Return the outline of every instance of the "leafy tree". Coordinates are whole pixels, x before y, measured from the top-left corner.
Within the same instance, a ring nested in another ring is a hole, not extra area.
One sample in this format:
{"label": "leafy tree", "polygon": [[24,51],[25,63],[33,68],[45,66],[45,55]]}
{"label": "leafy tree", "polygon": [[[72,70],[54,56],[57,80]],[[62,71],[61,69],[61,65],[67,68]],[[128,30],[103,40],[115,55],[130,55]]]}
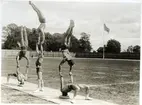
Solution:
{"label": "leafy tree", "polygon": [[120,53],[121,49],[121,45],[120,42],[114,39],[112,39],[107,42],[106,51],[108,53]]}
{"label": "leafy tree", "polygon": [[97,53],[94,49],[92,53]]}
{"label": "leafy tree", "polygon": [[70,51],[73,52],[80,52],[79,47],[79,40],[74,36],[72,36],[71,39],[71,46]]}
{"label": "leafy tree", "polygon": [[81,33],[81,38],[79,40],[80,47],[79,45],[80,52],[90,52],[92,48],[91,45],[89,37],[90,39],[90,35],[84,32]]}
{"label": "leafy tree", "polygon": [[5,39],[3,43],[3,48],[5,49],[9,49],[16,48],[17,47],[17,43],[16,45],[17,41],[20,41],[20,26],[19,28],[16,24],[12,23],[13,24],[10,24],[5,27],[4,26],[2,31],[3,33],[3,38]]}
{"label": "leafy tree", "polygon": [[34,28],[31,30],[26,29],[28,30],[27,34],[28,32],[28,38],[29,48],[33,49],[31,50],[36,50],[36,44],[38,40],[38,34],[36,29]]}
{"label": "leafy tree", "polygon": [[49,33],[45,33],[45,40],[44,47],[45,51],[52,51],[52,45],[54,41],[53,36]]}
{"label": "leafy tree", "polygon": [[[5,39],[3,45],[2,43],[2,48],[9,49],[15,49],[19,48],[17,46],[17,41],[20,41],[21,35],[20,36],[21,27],[16,25],[16,24],[11,23],[13,24],[10,24],[5,27],[3,27],[3,34]],[[59,33],[54,33],[52,36],[48,31],[46,34],[45,32],[45,37],[44,50],[47,51],[59,51],[59,50],[64,42],[64,32],[63,34]],[[26,27],[27,35],[28,36],[29,48],[28,50],[36,50],[36,43],[38,39],[38,33],[36,29],[35,28],[31,29],[30,29]],[[71,39],[71,44],[70,51],[73,52],[80,52],[80,45],[81,39],[80,41],[74,36],[72,36]],[[87,41],[89,41],[89,36],[87,39],[86,36],[82,39],[86,41],[85,44],[89,43],[90,46],[90,42],[88,42]]]}
{"label": "leafy tree", "polygon": [[103,53],[103,47],[99,47],[97,50],[98,53]]}
{"label": "leafy tree", "polygon": [[[107,48],[106,45],[103,47],[99,47],[97,50],[98,53],[103,53],[103,49],[104,49],[105,53]],[[104,48],[105,46],[105,50]]]}
{"label": "leafy tree", "polygon": [[141,46],[137,45],[133,47],[133,52],[136,53],[140,53],[140,47]]}
{"label": "leafy tree", "polygon": [[3,46],[4,49],[15,49],[17,45],[17,41],[15,40],[14,36],[9,36],[11,35],[7,36],[7,40],[5,42]]}
{"label": "leafy tree", "polygon": [[131,45],[132,46],[128,46],[127,50],[128,51],[126,52],[133,53],[133,46]]}

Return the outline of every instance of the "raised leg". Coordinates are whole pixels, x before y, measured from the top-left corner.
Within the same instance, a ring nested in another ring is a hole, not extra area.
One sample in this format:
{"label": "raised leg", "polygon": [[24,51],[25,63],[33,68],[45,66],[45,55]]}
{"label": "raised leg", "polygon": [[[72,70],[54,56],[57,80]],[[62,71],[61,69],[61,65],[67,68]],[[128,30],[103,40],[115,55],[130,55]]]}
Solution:
{"label": "raised leg", "polygon": [[23,26],[21,26],[21,46],[24,46],[24,40],[23,33],[24,29],[23,31]]}
{"label": "raised leg", "polygon": [[30,1],[29,2],[29,3],[37,14],[40,22],[43,23],[45,22],[45,19],[43,15],[39,9]]}
{"label": "raised leg", "polygon": [[25,47],[28,47],[28,40],[27,36],[28,38],[27,34],[26,27],[24,27],[24,32],[23,30],[24,34],[24,43]]}
{"label": "raised leg", "polygon": [[36,51],[39,55],[39,45],[37,41],[36,46]]}
{"label": "raised leg", "polygon": [[66,32],[65,37],[64,44],[69,47],[70,47],[70,44],[71,40],[70,42],[72,34],[74,25],[74,21],[72,20],[70,20],[70,25]]}

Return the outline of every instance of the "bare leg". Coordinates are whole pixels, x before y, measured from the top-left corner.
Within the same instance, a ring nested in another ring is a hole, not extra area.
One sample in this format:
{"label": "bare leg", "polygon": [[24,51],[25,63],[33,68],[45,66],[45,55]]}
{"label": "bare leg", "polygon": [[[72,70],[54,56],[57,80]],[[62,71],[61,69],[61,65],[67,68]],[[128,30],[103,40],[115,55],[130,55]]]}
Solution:
{"label": "bare leg", "polygon": [[42,37],[42,40],[40,44],[41,53],[43,54],[43,46],[45,39],[45,35],[42,29],[41,30],[40,35],[41,33],[40,37]]}
{"label": "bare leg", "polygon": [[24,46],[24,42],[23,31],[23,27],[21,27],[21,46]]}
{"label": "bare leg", "polygon": [[26,69],[25,78],[24,78],[27,82],[28,76],[28,69],[30,68],[26,67]]}
{"label": "bare leg", "polygon": [[70,47],[71,41],[71,37],[69,37],[67,42],[67,46]]}
{"label": "bare leg", "polygon": [[42,72],[38,72],[37,74],[38,78],[38,88],[35,92],[43,91],[44,83],[42,77]]}
{"label": "bare leg", "polygon": [[41,23],[45,23],[45,19],[43,15],[39,9],[30,1],[29,2],[29,3],[35,11],[37,13],[39,20]]}
{"label": "bare leg", "polygon": [[61,70],[62,65],[66,62],[64,58],[60,63],[59,66],[59,70],[60,82],[61,86],[60,90],[62,91],[64,84],[63,76]]}
{"label": "bare leg", "polygon": [[64,86],[64,80],[62,74],[60,74],[60,89],[62,93],[62,90]]}
{"label": "bare leg", "polygon": [[39,76],[40,84],[40,91],[43,91],[44,85],[43,79],[42,72],[39,72]]}
{"label": "bare leg", "polygon": [[27,49],[28,46],[28,40],[27,36],[28,38],[27,34],[26,27],[24,27],[24,32],[23,30],[24,34],[24,44]]}
{"label": "bare leg", "polygon": [[42,78],[41,83],[41,91],[43,91],[44,86],[44,82]]}
{"label": "bare leg", "polygon": [[16,73],[19,74],[20,74],[20,68],[18,66],[16,69]]}
{"label": "bare leg", "polygon": [[73,76],[71,70],[72,72],[72,66],[70,66],[70,71],[69,72],[71,83],[73,83]]}
{"label": "bare leg", "polygon": [[36,52],[39,54],[38,42],[37,44],[36,42]]}
{"label": "bare leg", "polygon": [[64,44],[69,47],[70,46],[70,42],[73,30],[74,25],[74,21],[72,20],[70,20],[70,25],[66,32],[65,36],[65,40]]}

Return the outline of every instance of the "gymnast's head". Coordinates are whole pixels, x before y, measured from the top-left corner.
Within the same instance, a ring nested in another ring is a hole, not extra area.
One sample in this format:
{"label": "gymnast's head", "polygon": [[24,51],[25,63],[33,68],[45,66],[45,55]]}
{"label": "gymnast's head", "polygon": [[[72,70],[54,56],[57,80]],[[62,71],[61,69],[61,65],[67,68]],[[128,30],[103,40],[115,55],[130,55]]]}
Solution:
{"label": "gymnast's head", "polygon": [[27,49],[26,48],[25,46],[21,46],[21,50],[23,51]]}
{"label": "gymnast's head", "polygon": [[61,50],[69,49],[69,46],[68,46],[64,44],[61,45]]}
{"label": "gymnast's head", "polygon": [[33,35],[34,34],[38,34],[38,29],[34,28],[32,30]]}

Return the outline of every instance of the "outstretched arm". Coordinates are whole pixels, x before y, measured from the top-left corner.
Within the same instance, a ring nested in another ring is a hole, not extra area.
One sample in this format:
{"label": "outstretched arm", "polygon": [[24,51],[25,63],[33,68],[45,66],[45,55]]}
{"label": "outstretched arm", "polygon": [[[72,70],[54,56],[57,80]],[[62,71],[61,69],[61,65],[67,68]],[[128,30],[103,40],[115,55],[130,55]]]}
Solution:
{"label": "outstretched arm", "polygon": [[62,74],[60,74],[60,88],[61,92],[62,92],[64,85],[64,80]]}
{"label": "outstretched arm", "polygon": [[74,85],[73,86],[74,89],[72,90],[74,90],[73,97],[70,101],[72,103],[74,103],[74,100],[77,95],[78,91],[80,91],[80,88],[78,86]]}
{"label": "outstretched arm", "polygon": [[75,85],[71,86],[73,87],[74,93],[73,98],[71,99],[73,99],[77,96],[77,92],[81,90],[80,89],[79,86]]}
{"label": "outstretched arm", "polygon": [[27,61],[26,72],[27,75],[28,73],[29,65],[29,61],[28,57],[25,57]]}
{"label": "outstretched arm", "polygon": [[73,94],[73,98],[71,99],[73,99],[77,96],[77,92],[79,92],[75,90]]}
{"label": "outstretched arm", "polygon": [[11,76],[16,77],[18,76],[14,73],[10,73],[12,74],[8,74],[7,77],[7,83],[8,83]]}
{"label": "outstretched arm", "polygon": [[20,66],[19,63],[19,52],[18,55],[16,57],[17,68],[21,67]]}

